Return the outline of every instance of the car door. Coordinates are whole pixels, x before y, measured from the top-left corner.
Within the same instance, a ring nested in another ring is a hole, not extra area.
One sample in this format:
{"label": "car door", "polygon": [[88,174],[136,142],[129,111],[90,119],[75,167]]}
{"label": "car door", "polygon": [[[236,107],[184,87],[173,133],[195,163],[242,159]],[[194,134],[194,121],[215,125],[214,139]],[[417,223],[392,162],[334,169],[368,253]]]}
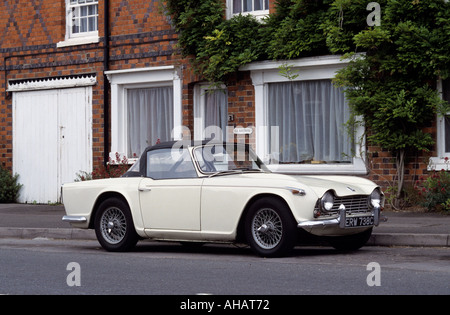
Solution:
{"label": "car door", "polygon": [[140,182],[139,191],[142,215],[145,229],[153,229],[195,231],[200,231],[200,203],[202,179],[198,177],[188,151],[185,148],[181,154],[172,152],[172,149],[160,149],[147,152],[147,160],[146,177]]}

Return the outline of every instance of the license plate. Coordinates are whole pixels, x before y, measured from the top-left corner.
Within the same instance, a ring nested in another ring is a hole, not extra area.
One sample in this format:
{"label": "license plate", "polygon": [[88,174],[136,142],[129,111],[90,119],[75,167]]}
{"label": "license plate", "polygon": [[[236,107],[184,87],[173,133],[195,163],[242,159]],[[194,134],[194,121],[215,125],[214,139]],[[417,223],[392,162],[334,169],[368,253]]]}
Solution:
{"label": "license plate", "polygon": [[374,225],[374,217],[372,216],[363,216],[361,217],[349,217],[345,219],[345,227],[359,227],[370,226]]}

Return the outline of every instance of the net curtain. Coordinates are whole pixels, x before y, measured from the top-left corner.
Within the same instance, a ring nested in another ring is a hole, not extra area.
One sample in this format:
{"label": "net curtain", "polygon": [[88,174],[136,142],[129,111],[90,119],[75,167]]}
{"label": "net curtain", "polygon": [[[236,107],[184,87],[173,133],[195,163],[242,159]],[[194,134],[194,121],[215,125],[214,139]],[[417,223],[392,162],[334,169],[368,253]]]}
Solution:
{"label": "net curtain", "polygon": [[350,162],[353,143],[348,134],[344,124],[350,119],[350,113],[342,89],[335,88],[330,80],[306,81],[269,84],[268,118],[270,126],[278,126],[279,140],[279,163],[303,163],[314,160],[322,162]]}
{"label": "net curtain", "polygon": [[174,117],[173,116],[173,87],[156,87],[152,88],[131,89],[127,90],[128,144],[128,155],[133,157],[133,154],[140,155],[144,150],[148,146],[156,144],[158,139],[162,142],[171,140],[171,135],[173,128]]}

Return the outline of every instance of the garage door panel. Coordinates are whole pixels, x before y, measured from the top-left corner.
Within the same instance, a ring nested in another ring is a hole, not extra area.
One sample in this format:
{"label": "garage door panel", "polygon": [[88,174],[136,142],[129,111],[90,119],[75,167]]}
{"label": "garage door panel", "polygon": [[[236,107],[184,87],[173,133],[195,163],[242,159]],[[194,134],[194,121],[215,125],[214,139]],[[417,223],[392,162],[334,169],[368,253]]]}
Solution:
{"label": "garage door panel", "polygon": [[[57,184],[48,179],[57,177],[57,156],[53,153],[57,152],[57,145],[55,141],[57,134],[57,129],[49,126],[56,126],[57,120],[56,112],[57,94],[29,92],[24,92],[19,94],[15,100],[14,117],[14,130],[13,171],[19,174],[19,180],[23,187],[20,193],[19,202],[32,202],[45,203],[56,198],[57,188]],[[45,128],[41,127],[44,123],[47,127]]]}
{"label": "garage door panel", "polygon": [[13,95],[13,172],[19,174],[19,182],[23,184],[18,201],[44,203],[59,201],[61,182],[74,182],[76,171],[83,170],[90,171],[92,166],[90,138],[90,121],[91,109],[90,104],[86,104],[87,88],[18,92]]}
{"label": "garage door panel", "polygon": [[90,105],[89,94],[85,92],[85,88],[78,88],[80,89],[61,90],[59,104],[59,117],[60,165],[60,184],[73,182],[78,172],[83,171],[92,171],[91,158],[92,153],[91,144],[91,129],[92,124],[90,115],[91,111]]}

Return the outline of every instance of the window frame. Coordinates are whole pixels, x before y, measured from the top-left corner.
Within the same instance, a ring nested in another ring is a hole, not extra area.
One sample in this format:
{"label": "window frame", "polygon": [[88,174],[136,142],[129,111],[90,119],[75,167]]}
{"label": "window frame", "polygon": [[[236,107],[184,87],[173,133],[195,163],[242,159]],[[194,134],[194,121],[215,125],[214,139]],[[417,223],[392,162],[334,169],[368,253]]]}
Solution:
{"label": "window frame", "polygon": [[[244,15],[252,15],[256,17],[258,19],[262,19],[267,16],[269,15],[269,8],[268,8],[265,10],[261,10],[236,13],[233,13],[233,0],[227,0],[226,15],[227,19],[231,19],[233,16],[241,14]],[[269,1],[269,5],[270,7],[270,3]],[[251,0],[253,1],[255,0]]]}
{"label": "window frame", "polygon": [[[442,115],[437,114],[436,119],[436,145],[437,155],[430,158],[427,168],[428,171],[440,170],[444,169],[445,170],[450,170],[450,152],[445,152],[445,139],[446,135],[445,130],[445,116],[440,116]],[[443,85],[443,80],[439,79],[437,82],[437,90],[440,95],[442,100],[444,96]],[[446,115],[450,115],[450,111]],[[450,87],[450,81],[449,84]]]}
{"label": "window frame", "polygon": [[163,66],[161,67],[155,67],[134,69],[106,71],[105,73],[111,84],[111,148],[110,157],[115,160],[116,152],[119,154],[121,161],[125,156],[130,164],[134,163],[139,157],[133,157],[127,156],[128,146],[128,135],[127,98],[127,89],[160,87],[163,86],[173,86],[173,127],[172,136],[173,140],[181,140],[183,131],[182,122],[182,82],[179,75],[178,70],[175,66]]}
{"label": "window frame", "polygon": [[85,5],[97,5],[97,22],[96,20],[97,29],[96,31],[84,32],[73,34],[72,11],[72,7],[80,7],[80,4],[75,5],[71,4],[71,0],[65,0],[65,37],[64,41],[58,42],[57,45],[58,48],[63,47],[88,44],[95,43],[99,43],[99,36],[98,31],[99,25],[98,21],[99,17],[99,1],[97,0],[84,4]]}
{"label": "window frame", "polygon": [[[294,79],[290,79],[284,76],[280,73],[280,66],[286,66],[286,61],[271,61],[255,62],[240,68],[241,71],[250,71],[255,91],[255,115],[256,137],[256,151],[258,155],[268,167],[271,170],[275,172],[299,174],[343,174],[366,175],[368,172],[366,165],[364,154],[365,150],[365,128],[363,123],[357,125],[355,132],[355,141],[354,154],[351,163],[321,164],[270,164],[270,143],[268,125],[268,87],[269,83],[296,81],[303,81],[331,79],[335,77],[336,71],[344,67],[349,61],[341,60],[341,56],[320,56],[318,57],[310,57],[287,61],[287,63],[293,74],[300,74]],[[359,121],[362,118],[357,117]]]}

